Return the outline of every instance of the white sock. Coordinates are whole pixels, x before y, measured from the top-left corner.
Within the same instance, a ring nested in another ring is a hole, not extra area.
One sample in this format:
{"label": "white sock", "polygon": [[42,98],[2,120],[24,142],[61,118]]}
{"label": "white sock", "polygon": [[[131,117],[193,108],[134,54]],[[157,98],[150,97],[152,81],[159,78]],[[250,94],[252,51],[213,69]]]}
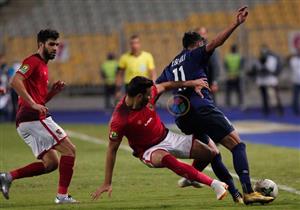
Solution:
{"label": "white sock", "polygon": [[68,194],[59,194],[58,192],[57,196],[59,199],[62,198],[68,197]]}

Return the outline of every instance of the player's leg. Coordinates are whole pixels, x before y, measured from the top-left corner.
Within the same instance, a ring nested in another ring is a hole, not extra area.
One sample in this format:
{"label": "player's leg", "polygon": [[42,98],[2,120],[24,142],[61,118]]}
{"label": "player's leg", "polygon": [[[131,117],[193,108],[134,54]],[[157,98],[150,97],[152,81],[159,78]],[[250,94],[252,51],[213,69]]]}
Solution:
{"label": "player's leg", "polygon": [[[201,115],[199,116],[190,116],[184,117],[176,121],[177,126],[184,132],[193,132],[195,137],[204,143],[208,145],[213,152],[214,156],[211,162],[212,168],[218,179],[226,183],[229,187],[229,191],[233,198],[234,202],[242,203],[242,198],[236,187],[235,187],[233,179],[226,167],[222,161],[221,155],[217,147],[213,141],[201,130],[207,126],[200,123],[202,122],[206,123],[207,122],[214,118],[222,117],[222,120],[217,119],[217,121],[224,121],[228,124],[224,117],[222,113],[217,112],[218,116],[214,116],[207,119],[201,119]],[[186,186],[202,187],[199,183],[188,180],[182,177],[178,182],[178,187],[188,187]],[[193,165],[197,170],[202,171],[209,163],[196,159],[195,158]],[[211,110],[207,111],[203,110],[205,112],[204,116],[211,112]],[[214,133],[217,133],[215,127],[211,129]],[[227,129],[231,130],[231,125]]]}
{"label": "player's leg", "polygon": [[11,171],[7,173],[1,173],[0,178],[1,190],[5,198],[9,199],[9,188],[13,180],[29,177],[38,176],[43,174],[48,173],[56,169],[58,164],[58,159],[55,151],[51,150],[51,149],[56,143],[54,139],[44,127],[40,121],[34,121],[32,122],[25,122],[20,124],[17,130],[20,136],[31,149],[34,155],[37,159],[41,159],[43,161],[34,162],[20,168]]}
{"label": "player's leg", "polygon": [[249,167],[246,152],[246,145],[240,141],[240,139],[238,133],[234,130],[228,135],[223,138],[220,142],[220,143],[232,152],[233,158],[233,162],[235,170],[237,173],[240,179],[244,193],[252,193],[253,191],[251,184],[249,173]]}
{"label": "player's leg", "polygon": [[[237,133],[234,129],[230,122],[218,108],[214,107],[214,108],[209,109],[209,114],[202,117],[204,122],[207,122],[207,125],[202,125],[206,128],[205,132],[212,138],[215,143],[220,143],[231,151],[233,155],[233,160],[235,169],[240,178],[243,188],[244,193],[249,193],[253,192],[251,185],[249,174],[249,170],[247,158],[245,148],[245,144],[241,143],[240,139]],[[222,176],[221,170],[220,171],[217,169],[223,169],[226,167],[222,164],[224,168],[216,164],[214,168],[216,169],[216,175]],[[227,179],[232,176],[230,176],[229,172],[226,170],[228,176],[225,177],[223,172],[223,177],[220,179],[223,180]],[[217,163],[221,163],[221,156],[217,155],[215,160]]]}
{"label": "player's leg", "polygon": [[42,161],[35,162],[21,168],[19,168],[10,172],[9,172],[12,178],[12,180],[21,179],[21,178],[37,176],[42,174],[49,173],[57,169],[58,165],[58,159],[56,151],[52,150],[50,150],[43,154],[43,156],[41,158]]}
{"label": "player's leg", "polygon": [[240,139],[238,133],[234,130],[228,135],[223,138],[220,142],[220,143],[232,152],[233,158],[233,162],[235,170],[239,177],[242,187],[244,194],[244,200],[245,204],[247,204],[257,202],[266,203],[270,202],[274,200],[274,198],[266,196],[264,196],[259,193],[253,191],[250,179],[249,168],[246,151],[246,145],[240,141]]}
{"label": "player's leg", "polygon": [[75,161],[76,151],[75,145],[72,143],[68,137],[64,138],[61,143],[55,146],[55,148],[61,155],[59,166],[59,182],[57,196],[55,200],[56,203],[70,203],[77,202],[68,194],[68,190],[73,174],[73,169]]}
{"label": "player's leg", "polygon": [[[239,203],[243,203],[241,195],[238,190],[235,186],[234,181],[228,170],[224,164],[220,153],[217,147],[213,141],[208,137],[208,141],[207,145],[212,153],[211,157],[211,161],[202,157],[204,156],[209,157],[209,154],[202,149],[201,150],[202,146],[197,140],[193,145],[195,153],[195,154],[191,157],[195,159],[193,163],[193,165],[197,170],[201,171],[205,170],[204,169],[208,164],[210,161],[213,170],[215,174],[218,178],[220,181],[224,182],[228,185],[228,189],[233,198],[234,202]],[[206,160],[201,163],[203,158],[204,160]]]}
{"label": "player's leg", "polygon": [[0,176],[1,190],[3,194],[6,199],[9,199],[9,189],[11,185],[11,184],[14,180],[29,177],[38,176],[43,174],[48,173],[56,169],[58,165],[58,161],[57,157],[56,152],[52,150],[44,154],[42,161],[34,162],[20,168],[11,171],[6,173],[0,173]]}
{"label": "player's leg", "polygon": [[[204,133],[208,134],[216,143],[220,143],[230,150],[232,152],[233,158],[234,167],[239,177],[243,187],[243,191],[246,198],[244,198],[245,203],[254,202],[264,202],[269,201],[270,197],[265,197],[261,195],[254,194],[251,184],[249,174],[249,169],[246,152],[246,145],[240,141],[240,139],[237,133],[234,129],[230,122],[218,108],[214,107],[204,111],[210,113],[206,115],[202,115],[202,121],[207,123],[203,126],[205,129]],[[220,173],[219,172],[220,176],[224,176],[226,173]],[[219,163],[221,163],[221,159],[219,155]],[[225,179],[229,177],[224,177],[223,177]],[[222,166],[218,166],[219,168]],[[251,199],[247,198],[251,197]]]}
{"label": "player's leg", "polygon": [[182,162],[176,159],[176,157],[170,154],[170,153],[163,150],[157,150],[152,153],[151,163],[152,162],[153,167],[165,167],[171,170],[178,175],[186,178],[190,180],[196,181],[204,184],[212,188],[215,192],[217,196],[218,201],[219,200],[223,199],[226,195],[226,191],[227,185],[217,180],[214,180],[208,176],[201,172],[200,172],[190,165]]}
{"label": "player's leg", "polygon": [[[192,159],[194,159],[192,165],[195,168],[199,171],[202,172],[208,165],[213,159],[213,158],[218,152],[218,150],[214,143],[212,145],[210,141],[209,142],[209,137],[206,135],[202,135],[198,134],[196,138],[199,139],[201,139],[201,142],[204,142],[209,147],[210,153],[211,154],[207,154],[207,152],[202,153],[200,152],[199,156],[195,158]],[[182,178],[178,180],[178,186],[184,188],[182,187],[187,187],[192,186],[196,188],[199,188],[203,186],[199,183],[198,182],[189,180],[185,178]],[[198,151],[197,150],[197,147],[200,147],[200,151],[201,150],[201,145],[198,145],[198,141],[194,141],[193,147],[196,147],[194,150]],[[205,157],[203,158],[200,156],[204,155]],[[197,155],[195,154],[192,156],[194,157]]]}
{"label": "player's leg", "polygon": [[202,143],[197,144],[198,141],[193,138],[192,135],[187,136],[174,133],[170,131],[169,132],[165,139],[160,143],[152,147],[146,151],[143,155],[142,159],[144,163],[153,167],[166,167],[168,168],[177,174],[188,179],[192,181],[196,181],[207,185],[212,187],[216,193],[218,199],[222,199],[226,192],[227,185],[226,184],[216,180],[213,180],[209,177],[196,169],[190,165],[177,160],[176,158],[191,158],[191,156],[197,156],[197,158],[202,158],[206,161],[210,161],[212,157],[212,153],[208,146]]}
{"label": "player's leg", "polygon": [[52,147],[61,154],[59,165],[59,177],[58,194],[54,201],[57,203],[72,203],[77,202],[72,197],[68,195],[68,188],[72,178],[73,172],[73,168],[75,160],[75,151],[76,151],[75,147],[71,142],[64,130],[57,124],[53,121],[51,117],[49,117],[40,121],[44,128],[48,133],[51,137],[51,139],[55,142]]}
{"label": "player's leg", "polygon": [[[194,135],[195,138],[201,141],[201,142],[206,144],[209,148],[212,154],[211,157],[212,158],[208,161],[202,161],[201,158],[194,158],[193,165],[197,170],[202,171],[204,170],[213,159],[215,156],[215,155],[219,153],[219,151],[218,149],[208,136],[204,134],[200,134],[198,133]],[[198,145],[198,141],[195,145],[197,146]]]}
{"label": "player's leg", "polygon": [[211,162],[211,166],[215,174],[218,178],[220,181],[225,182],[228,186],[228,190],[230,193],[235,203],[243,203],[241,195],[235,185],[234,182],[233,178],[225,165],[222,160],[222,157],[215,143],[210,139],[208,145],[212,150],[215,154]]}

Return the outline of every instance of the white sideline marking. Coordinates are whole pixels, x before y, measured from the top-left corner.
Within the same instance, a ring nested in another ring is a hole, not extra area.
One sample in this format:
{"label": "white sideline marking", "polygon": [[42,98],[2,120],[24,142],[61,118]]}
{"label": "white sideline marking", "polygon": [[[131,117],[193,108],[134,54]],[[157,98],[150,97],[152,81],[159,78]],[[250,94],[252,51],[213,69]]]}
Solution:
{"label": "white sideline marking", "polygon": [[[86,134],[81,133],[69,130],[66,130],[66,131],[68,135],[69,136],[83,141],[101,145],[108,145],[108,142],[96,137],[90,136]],[[294,188],[284,185],[277,184],[278,188],[287,192],[295,194],[300,195],[300,191],[299,191]],[[125,145],[120,145],[120,148],[123,150],[130,152],[132,152],[132,150],[129,146]],[[238,175],[230,172],[230,173],[234,178],[239,179]],[[251,177],[251,182],[256,182],[260,179],[252,178]],[[206,167],[206,170],[213,172],[212,168],[210,167]]]}

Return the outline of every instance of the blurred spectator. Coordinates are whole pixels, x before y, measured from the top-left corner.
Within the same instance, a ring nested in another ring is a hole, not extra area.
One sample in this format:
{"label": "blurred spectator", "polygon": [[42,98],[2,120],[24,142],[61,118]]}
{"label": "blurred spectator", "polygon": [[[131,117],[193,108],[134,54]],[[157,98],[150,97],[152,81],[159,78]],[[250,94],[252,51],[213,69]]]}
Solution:
{"label": "blurred spectator", "polygon": [[101,66],[101,75],[104,80],[105,102],[105,108],[108,109],[112,108],[113,103],[111,100],[114,96],[115,90],[115,86],[116,72],[118,67],[118,63],[113,53],[109,53],[107,56],[107,60],[103,62],[103,63]]}
{"label": "blurred spectator", "polygon": [[[221,66],[221,62],[218,49],[215,49],[209,60],[208,68],[206,69],[206,73],[208,80],[209,85],[211,90],[211,93],[214,99],[214,100],[216,104],[216,99],[215,95],[217,92],[219,87],[218,86],[218,79],[220,71]],[[207,28],[203,27],[201,27],[194,30],[197,32],[204,38],[204,44],[206,44],[208,39],[208,32]]]}
{"label": "blurred spectator", "polygon": [[226,97],[225,95],[226,100],[226,104],[229,108],[231,105],[231,94],[234,90],[236,92],[238,100],[238,103],[241,107],[243,104],[243,95],[242,86],[241,73],[243,61],[242,57],[238,51],[238,47],[237,45],[233,45],[232,44],[231,49],[229,54],[225,55],[224,62],[225,69],[226,75]]}
{"label": "blurred spectator", "polygon": [[278,79],[281,69],[280,58],[271,51],[268,47],[264,45],[261,48],[260,56],[258,62],[254,68],[256,75],[256,82],[259,87],[262,99],[262,110],[265,115],[270,115],[270,105],[271,101],[275,101],[275,104],[278,114],[281,115],[283,114],[283,108],[282,106],[279,92]]}
{"label": "blurred spectator", "polygon": [[0,57],[0,87],[2,94],[0,94],[0,122],[3,121],[8,121],[8,117],[9,113],[8,107],[10,96],[7,91],[8,87],[8,82],[7,69],[7,65],[5,61],[5,58],[3,54],[1,54]]}
{"label": "blurred spectator", "polygon": [[299,104],[300,86],[300,44],[297,48],[297,53],[291,57],[289,61],[289,65],[292,71],[293,92],[292,105],[293,112],[298,115],[300,114],[299,109],[300,109]]}
{"label": "blurred spectator", "polygon": [[116,78],[116,98],[120,98],[122,94],[121,89],[124,83],[125,83],[125,88],[126,88],[130,80],[136,76],[143,76],[151,79],[155,82],[157,75],[155,69],[154,60],[152,55],[148,52],[142,50],[141,47],[140,37],[137,35],[132,35],[130,39],[130,51],[122,55],[120,59],[117,73]]}
{"label": "blurred spectator", "polygon": [[[13,88],[9,88],[10,95],[11,99],[11,104],[12,106],[10,118],[11,121],[15,121],[17,109],[18,103],[18,95]],[[8,74],[8,80],[10,80],[14,75],[19,68],[20,68],[21,64],[20,62],[15,61],[12,65],[8,70],[7,76]]]}
{"label": "blurred spectator", "polygon": [[2,95],[6,93],[6,89],[1,87],[0,88],[0,95]]}

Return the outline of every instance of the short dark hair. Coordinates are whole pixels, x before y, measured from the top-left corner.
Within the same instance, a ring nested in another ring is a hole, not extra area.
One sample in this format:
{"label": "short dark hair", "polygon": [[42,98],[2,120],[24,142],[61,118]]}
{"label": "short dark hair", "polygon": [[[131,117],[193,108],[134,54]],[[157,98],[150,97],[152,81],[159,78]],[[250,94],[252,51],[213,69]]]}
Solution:
{"label": "short dark hair", "polygon": [[49,39],[53,39],[55,40],[59,38],[59,34],[56,30],[50,29],[43,29],[45,30],[40,30],[38,34],[37,35],[37,43],[41,43],[40,42],[44,43]]}
{"label": "short dark hair", "polygon": [[197,42],[203,40],[203,38],[199,33],[190,31],[185,33],[184,34],[184,35],[182,39],[182,43],[184,48],[187,48],[195,45],[196,43]]}
{"label": "short dark hair", "polygon": [[127,88],[127,92],[128,96],[133,97],[141,93],[141,94],[145,94],[148,88],[152,87],[153,85],[153,81],[145,77],[140,76],[136,76],[130,81]]}
{"label": "short dark hair", "polygon": [[131,34],[130,40],[137,39],[139,39],[140,38],[138,34],[133,34],[132,36]]}

